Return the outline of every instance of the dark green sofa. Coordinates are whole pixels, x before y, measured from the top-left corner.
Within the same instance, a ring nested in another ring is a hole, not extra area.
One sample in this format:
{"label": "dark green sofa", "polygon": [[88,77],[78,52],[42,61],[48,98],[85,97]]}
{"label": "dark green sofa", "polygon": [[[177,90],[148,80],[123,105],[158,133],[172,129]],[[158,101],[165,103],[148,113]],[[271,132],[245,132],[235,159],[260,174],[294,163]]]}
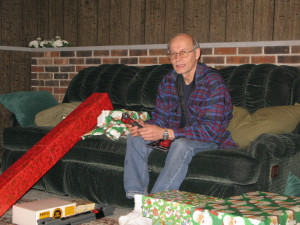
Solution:
{"label": "dark green sofa", "polygon": [[[293,173],[300,177],[300,135],[295,131],[294,133],[273,135],[269,134],[264,134],[258,137],[248,148],[240,149],[222,149],[207,151],[196,155],[191,162],[188,173],[180,189],[186,191],[194,192],[219,197],[227,197],[250,191],[259,190],[283,194],[289,172]],[[114,142],[103,136],[98,136],[79,141],[34,187],[45,191],[74,196],[96,202],[115,204],[121,206],[131,206],[133,201],[126,199],[123,187],[123,166],[126,147],[126,139],[122,138]],[[84,101],[92,92],[108,92],[115,109],[125,108],[133,110],[150,111],[154,105],[157,92],[157,87],[164,75],[172,70],[171,65],[165,65],[149,66],[142,68],[117,64],[119,65],[103,65],[83,69],[78,75],[74,77],[69,86],[63,102]],[[283,105],[290,105],[300,101],[300,75],[298,69],[294,67],[273,65],[269,64],[259,65],[246,64],[246,65],[228,67],[219,70],[230,90],[233,104],[244,108],[251,112],[264,107]],[[14,126],[3,130],[2,138],[4,149],[2,160],[2,170],[4,171],[49,131],[51,127],[26,127]],[[150,173],[150,187],[152,185],[164,165],[166,153],[159,151],[153,151],[149,157]]]}

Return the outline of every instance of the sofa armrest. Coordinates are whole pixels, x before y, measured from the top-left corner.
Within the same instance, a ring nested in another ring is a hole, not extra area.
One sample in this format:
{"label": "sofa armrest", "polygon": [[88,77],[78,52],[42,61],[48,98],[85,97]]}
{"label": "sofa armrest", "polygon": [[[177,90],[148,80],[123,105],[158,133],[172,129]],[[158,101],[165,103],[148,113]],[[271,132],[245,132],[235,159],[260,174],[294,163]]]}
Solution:
{"label": "sofa armrest", "polygon": [[259,159],[264,155],[263,152],[265,152],[269,154],[274,157],[290,157],[294,156],[297,152],[300,152],[300,135],[292,133],[288,134],[263,134],[256,138],[251,144],[248,148],[247,153],[249,155],[255,158]]}

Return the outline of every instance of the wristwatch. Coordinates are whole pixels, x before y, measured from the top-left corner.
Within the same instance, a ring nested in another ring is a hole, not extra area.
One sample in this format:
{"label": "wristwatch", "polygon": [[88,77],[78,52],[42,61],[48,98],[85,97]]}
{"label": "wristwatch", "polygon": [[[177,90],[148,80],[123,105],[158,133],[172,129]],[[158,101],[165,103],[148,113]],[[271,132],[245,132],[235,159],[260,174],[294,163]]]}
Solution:
{"label": "wristwatch", "polygon": [[163,140],[168,140],[169,138],[168,130],[166,129],[165,128],[163,135]]}

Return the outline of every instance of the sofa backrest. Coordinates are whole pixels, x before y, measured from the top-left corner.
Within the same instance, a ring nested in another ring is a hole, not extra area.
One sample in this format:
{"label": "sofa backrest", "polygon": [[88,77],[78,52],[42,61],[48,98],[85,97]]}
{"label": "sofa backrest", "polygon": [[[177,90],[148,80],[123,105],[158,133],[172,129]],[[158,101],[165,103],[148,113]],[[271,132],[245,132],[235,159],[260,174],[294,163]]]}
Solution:
{"label": "sofa backrest", "polygon": [[[126,108],[131,110],[144,111],[151,111],[154,105],[158,91],[158,85],[165,75],[172,71],[172,66],[168,64],[149,66],[143,68],[132,66],[128,66],[121,64],[104,64],[99,66],[89,67],[82,70],[74,77],[70,83],[63,101],[64,102],[84,101],[92,92],[104,92],[108,93],[115,109]],[[246,108],[250,113],[260,108],[271,106],[294,104],[295,101],[300,103],[300,72],[296,67],[288,66],[279,66],[271,64],[261,64],[259,65],[249,64],[228,67],[218,70],[223,77],[225,82],[229,89],[232,99],[233,104],[239,106]]]}
{"label": "sofa backrest", "polygon": [[296,102],[300,103],[300,71],[295,67],[283,65],[279,66],[271,64],[260,64],[256,65],[252,64],[243,64],[245,65],[227,67],[219,70],[219,72],[223,77],[227,86],[229,89],[233,104],[237,106],[240,106],[246,109],[250,112],[253,112],[261,108],[273,106],[288,105],[292,105]]}
{"label": "sofa backrest", "polygon": [[166,74],[172,71],[172,65],[168,64],[151,66],[147,66],[143,68],[132,66],[128,66],[121,64],[105,64],[95,67],[89,67],[82,70],[71,80],[65,96],[62,102],[84,101],[92,92],[104,92],[108,93],[115,110],[116,109],[126,108],[131,110],[142,111],[151,111],[155,103],[157,92],[158,94],[158,85]]}

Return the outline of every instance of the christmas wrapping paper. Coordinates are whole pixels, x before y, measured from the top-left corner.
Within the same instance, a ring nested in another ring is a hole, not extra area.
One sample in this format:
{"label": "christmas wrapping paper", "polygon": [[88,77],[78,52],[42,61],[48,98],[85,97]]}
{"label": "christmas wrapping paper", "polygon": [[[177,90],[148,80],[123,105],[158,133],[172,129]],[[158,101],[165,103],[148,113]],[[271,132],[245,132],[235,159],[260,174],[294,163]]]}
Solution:
{"label": "christmas wrapping paper", "polygon": [[258,192],[249,192],[245,194],[228,198],[225,199],[217,204],[213,203],[209,203],[201,209],[193,208],[193,224],[226,225],[236,224],[243,225],[300,225],[300,198],[279,195],[274,193],[262,192],[256,191]]}
{"label": "christmas wrapping paper", "polygon": [[166,192],[162,192],[151,195],[144,196],[143,207],[143,215],[152,219],[154,224],[163,224],[214,225],[296,225],[300,225],[300,198],[280,195],[274,193],[262,192],[249,192],[245,194],[224,199],[215,199],[211,197],[196,194],[177,191],[168,191]]}
{"label": "christmas wrapping paper", "polygon": [[55,127],[43,138],[0,176],[0,217],[21,197],[50,169],[54,166],[56,162],[62,158],[81,138],[81,136],[94,127],[97,123],[97,117],[101,114],[102,110],[109,110],[113,109],[112,105],[107,93],[94,93],[88,98],[61,122]]}
{"label": "christmas wrapping paper", "polygon": [[143,197],[143,216],[150,218],[152,218],[153,224],[192,224],[192,216],[191,214],[194,207],[196,206],[199,208],[203,207],[209,202],[218,202],[220,199],[203,195],[192,193],[174,190],[170,190],[161,192],[144,196]]}
{"label": "christmas wrapping paper", "polygon": [[150,119],[150,115],[146,112],[142,112],[130,111],[125,109],[121,109],[119,110],[103,110],[101,114],[97,119],[97,126],[93,129],[82,136],[82,139],[85,139],[91,137],[95,135],[101,135],[105,134],[108,138],[114,141],[119,139],[121,136],[125,136],[129,134],[129,132],[128,128],[126,128],[125,124],[121,121],[122,115],[125,112],[129,113],[130,117],[134,120],[141,119],[144,121]]}

